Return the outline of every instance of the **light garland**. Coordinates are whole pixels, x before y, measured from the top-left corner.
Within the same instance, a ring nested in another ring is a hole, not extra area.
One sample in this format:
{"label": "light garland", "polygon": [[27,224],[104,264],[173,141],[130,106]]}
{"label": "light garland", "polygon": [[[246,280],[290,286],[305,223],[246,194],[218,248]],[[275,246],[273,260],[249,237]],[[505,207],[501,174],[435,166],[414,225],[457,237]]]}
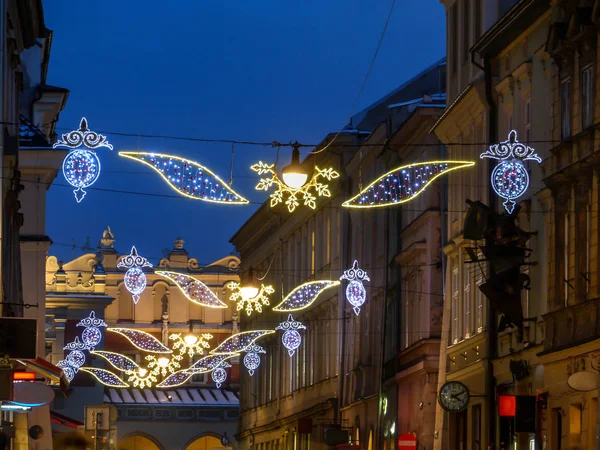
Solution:
{"label": "light garland", "polygon": [[233,204],[249,204],[248,200],[242,197],[210,170],[196,162],[176,156],[152,153],[130,152],[119,152],[119,155],[142,163],[152,168],[176,191],[182,195],[193,199],[216,203]]}
{"label": "light garland", "polygon": [[358,261],[355,260],[351,269],[344,271],[343,275],[340,278],[340,280],[346,280],[350,281],[346,288],[346,299],[351,304],[356,315],[360,315],[360,307],[366,302],[366,292],[363,281],[370,281],[368,274],[358,266]]}
{"label": "light garland", "polygon": [[[97,180],[100,174],[101,168],[100,161],[94,150],[101,147],[105,147],[112,150],[113,146],[109,144],[106,137],[88,129],[87,119],[82,118],[78,129],[62,135],[62,139],[59,139],[53,146],[53,148],[64,147],[71,149],[65,158],[62,167],[63,174],[67,182],[72,186],[76,188],[73,192],[78,203],[82,201],[86,194],[85,188],[94,184]],[[88,148],[81,148],[82,145]]]}
{"label": "light garland", "polygon": [[265,354],[266,350],[262,347],[255,344],[252,344],[247,350],[247,352],[243,360],[244,365],[248,370],[249,375],[252,376],[257,368],[260,366],[260,353]]}
{"label": "light garland", "polygon": [[146,352],[157,353],[173,353],[170,349],[166,347],[156,338],[150,334],[144,331],[125,328],[107,328],[108,331],[120,334],[127,338],[135,347]]}
{"label": "light garland", "polygon": [[227,363],[228,362],[223,362],[222,364],[211,372],[211,376],[212,380],[216,383],[216,388],[220,388],[221,386],[227,379],[228,374],[227,373],[226,368],[232,368],[231,364]]}
{"label": "light garland", "polygon": [[262,307],[270,305],[269,299],[269,295],[273,294],[275,290],[270,284],[266,286],[261,284],[261,287],[257,295],[251,298],[244,298],[241,284],[236,282],[229,282],[226,286],[231,292],[229,299],[231,301],[236,302],[236,308],[238,311],[245,309],[247,315],[250,316],[252,312],[262,313]]}
{"label": "light garland", "polygon": [[145,290],[147,284],[147,280],[142,268],[145,267],[153,267],[151,263],[147,261],[147,259],[139,255],[135,246],[133,246],[129,255],[122,258],[117,265],[117,268],[128,269],[124,278],[125,287],[132,295],[133,302],[137,305],[140,298],[140,294]]}
{"label": "light garland", "polygon": [[237,333],[229,337],[209,353],[213,355],[229,355],[246,351],[256,340],[262,337],[275,332],[274,330],[256,330],[252,331],[246,331]]}
{"label": "light garland", "polygon": [[155,387],[159,388],[174,387],[179,386],[187,382],[193,375],[210,372],[219,367],[225,360],[235,356],[239,356],[239,354],[232,354],[228,355],[210,355],[203,358],[198,361],[189,368],[178,371],[170,375]]}
{"label": "light garland", "polygon": [[80,370],[89,373],[97,379],[101,383],[107,386],[114,387],[125,388],[130,386],[122,380],[111,372],[107,370],[98,368],[88,367],[81,367]]}
{"label": "light garland", "polygon": [[191,276],[174,272],[166,271],[156,271],[155,273],[160,276],[167,278],[176,284],[186,297],[186,298],[194,303],[211,308],[227,308],[227,305],[217,298],[213,292],[205,284]]}
{"label": "light garland", "polygon": [[323,290],[340,285],[340,281],[322,280],[318,280],[305,283],[295,288],[284,298],[282,302],[273,308],[273,311],[284,312],[291,312],[301,310],[307,308],[312,305]]}
{"label": "light garland", "polygon": [[522,196],[526,191],[529,185],[529,174],[522,161],[531,160],[540,163],[542,162],[541,158],[536,153],[534,149],[522,143],[517,140],[517,132],[513,129],[509,134],[506,141],[490,146],[488,150],[480,155],[481,159],[488,158],[500,161],[494,169],[491,176],[491,185],[497,195],[505,200],[503,203],[505,210],[511,215],[516,204],[514,200]]}
{"label": "light garland", "polygon": [[138,364],[127,356],[118,353],[106,351],[91,351],[92,354],[100,356],[105,359],[115,368],[122,371],[139,370],[140,368]]}
{"label": "light garland", "polygon": [[285,203],[290,213],[294,211],[299,205],[299,195],[304,205],[314,209],[316,208],[316,201],[317,197],[331,197],[331,193],[328,185],[321,182],[322,178],[329,181],[339,177],[339,173],[330,168],[324,169],[320,169],[315,166],[315,171],[310,181],[299,188],[293,188],[285,184],[278,176],[274,164],[269,165],[259,161],[250,168],[259,175],[269,174],[270,177],[260,179],[255,189],[267,191],[273,186],[277,188],[270,196],[270,206],[273,207],[281,203]]}
{"label": "light garland", "polygon": [[295,353],[296,349],[301,345],[302,339],[300,334],[297,330],[306,328],[301,322],[294,320],[291,314],[290,314],[285,322],[280,323],[275,329],[284,331],[282,338],[282,342],[284,346],[288,351],[289,356],[292,357]]}
{"label": "light garland", "polygon": [[405,203],[411,201],[423,192],[427,186],[440,176],[454,170],[474,166],[476,162],[462,161],[432,161],[411,164],[399,167],[381,176],[362,190],[355,196],[344,202],[341,206],[352,208],[368,208],[383,207]]}

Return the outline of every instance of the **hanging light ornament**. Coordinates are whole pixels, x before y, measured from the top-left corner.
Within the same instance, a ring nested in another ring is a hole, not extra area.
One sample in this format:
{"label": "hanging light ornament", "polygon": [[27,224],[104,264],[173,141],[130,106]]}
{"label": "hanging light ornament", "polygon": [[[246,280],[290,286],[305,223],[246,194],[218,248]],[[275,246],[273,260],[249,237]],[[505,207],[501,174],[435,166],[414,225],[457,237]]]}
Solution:
{"label": "hanging light ornament", "polygon": [[340,285],[340,281],[320,280],[305,283],[295,288],[283,299],[281,303],[274,307],[272,311],[285,312],[289,312],[301,310],[307,308],[315,302],[320,293],[329,288]]}
{"label": "hanging light ornament", "polygon": [[541,159],[536,153],[534,149],[522,143],[517,140],[517,132],[513,129],[508,136],[508,140],[494,145],[490,146],[488,150],[480,155],[481,159],[488,158],[500,161],[494,169],[491,176],[491,185],[497,195],[505,200],[503,203],[505,210],[510,214],[512,214],[515,204],[514,200],[522,196],[529,186],[529,175],[523,161],[532,160],[541,163]]}
{"label": "hanging light ornament", "polygon": [[212,291],[211,289],[199,280],[196,279],[192,276],[175,272],[165,271],[156,271],[155,273],[160,276],[167,278],[174,282],[186,297],[188,300],[201,306],[205,306],[211,308],[227,308],[227,305],[220,300]]}
{"label": "hanging light ornament", "polygon": [[476,162],[460,161],[431,161],[411,164],[397,168],[381,176],[362,190],[355,196],[344,202],[341,206],[352,208],[370,208],[391,206],[409,202],[425,191],[426,187],[439,177],[454,170],[474,166]]}
{"label": "hanging light ornament", "polygon": [[210,170],[196,162],[175,156],[151,153],[131,152],[119,152],[119,155],[145,164],[153,169],[175,190],[180,194],[193,199],[216,203],[233,204],[249,204],[248,200],[237,193]]}
{"label": "hanging light ornament", "polygon": [[271,285],[261,285],[260,289],[252,285],[246,285],[242,286],[240,283],[230,282],[226,286],[231,292],[229,299],[231,301],[236,302],[236,308],[238,311],[245,309],[247,315],[250,316],[253,311],[260,313],[262,312],[262,307],[270,305],[269,299],[269,295],[273,294],[275,290]]}
{"label": "hanging light ornament", "polygon": [[229,355],[246,351],[256,340],[267,335],[276,332],[273,330],[254,330],[248,331],[240,332],[230,336],[214,349],[210,351],[210,355]]}
{"label": "hanging light ornament", "polygon": [[62,139],[59,139],[53,146],[53,148],[64,147],[71,149],[65,158],[62,167],[63,174],[67,182],[72,186],[76,188],[73,192],[78,203],[82,201],[86,194],[84,189],[94,184],[99,177],[101,168],[100,161],[94,150],[101,147],[106,147],[113,151],[113,146],[109,144],[106,137],[93,131],[89,130],[86,118],[84,116],[81,120],[79,129],[62,135]]}
{"label": "hanging light ornament", "polygon": [[257,368],[259,367],[261,362],[259,353],[265,354],[266,350],[262,347],[254,344],[248,348],[243,360],[244,365],[248,370],[249,375],[252,376]]}
{"label": "hanging light ornament", "polygon": [[331,193],[328,184],[321,183],[321,179],[331,180],[339,177],[339,174],[331,168],[325,169],[320,169],[315,166],[315,172],[309,181],[309,175],[305,168],[300,164],[300,160],[299,143],[293,144],[292,163],[284,168],[280,179],[275,169],[275,164],[267,164],[259,162],[250,167],[254,171],[259,175],[269,174],[270,177],[260,179],[255,189],[267,191],[274,185],[276,189],[270,196],[270,206],[273,207],[281,203],[285,202],[289,212],[293,212],[299,205],[300,197],[304,205],[314,209],[316,208],[316,201],[317,197],[330,197]]}
{"label": "hanging light ornament", "polygon": [[104,320],[96,318],[95,312],[91,311],[89,316],[81,320],[76,326],[79,327],[84,327],[82,334],[82,340],[87,350],[92,351],[101,341],[102,337],[102,333],[99,327],[108,327]]}
{"label": "hanging light ornament", "polygon": [[152,264],[148,262],[146,258],[138,255],[136,248],[133,246],[130,254],[122,258],[117,265],[118,268],[128,269],[124,278],[125,287],[132,295],[133,302],[137,305],[140,298],[140,294],[145,290],[146,286],[147,280],[142,268],[145,267],[152,267]]}
{"label": "hanging light ornament", "polygon": [[226,368],[230,368],[233,366],[227,362],[223,362],[220,366],[216,368],[211,372],[211,376],[212,380],[216,383],[217,388],[220,388],[223,383],[227,380],[227,373]]}
{"label": "hanging light ornament", "polygon": [[346,280],[350,281],[346,288],[346,298],[353,307],[355,314],[359,315],[361,306],[366,302],[366,292],[363,281],[370,281],[370,279],[365,271],[359,268],[358,261],[355,260],[351,269],[344,271],[343,275],[340,278],[340,280]]}
{"label": "hanging light ornament", "polygon": [[284,331],[282,338],[282,342],[284,346],[288,349],[288,355],[293,356],[297,348],[301,345],[302,339],[300,334],[297,330],[307,328],[300,322],[294,320],[291,314],[290,314],[285,322],[280,323],[275,329]]}

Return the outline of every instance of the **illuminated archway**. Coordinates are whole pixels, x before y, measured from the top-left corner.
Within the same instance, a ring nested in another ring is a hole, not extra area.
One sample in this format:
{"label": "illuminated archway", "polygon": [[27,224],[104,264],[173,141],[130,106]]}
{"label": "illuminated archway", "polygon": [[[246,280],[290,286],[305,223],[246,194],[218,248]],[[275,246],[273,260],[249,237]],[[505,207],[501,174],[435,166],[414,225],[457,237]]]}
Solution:
{"label": "illuminated archway", "polygon": [[163,450],[163,447],[152,437],[143,433],[138,433],[133,434],[128,436],[120,442],[117,446],[118,450]]}
{"label": "illuminated archway", "polygon": [[224,448],[219,439],[213,436],[209,435],[205,435],[195,439],[189,444],[184,448],[187,450],[212,450]]}

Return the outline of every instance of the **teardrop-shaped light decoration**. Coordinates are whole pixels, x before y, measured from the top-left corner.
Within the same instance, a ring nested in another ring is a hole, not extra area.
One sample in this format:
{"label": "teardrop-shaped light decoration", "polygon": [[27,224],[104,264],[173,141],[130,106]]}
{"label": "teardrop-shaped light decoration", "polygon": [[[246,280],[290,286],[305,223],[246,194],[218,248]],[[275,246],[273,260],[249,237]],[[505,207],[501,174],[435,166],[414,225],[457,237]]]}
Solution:
{"label": "teardrop-shaped light decoration", "polygon": [[82,367],[78,370],[89,373],[97,379],[101,384],[112,387],[125,388],[130,386],[120,378],[111,372],[107,370],[98,368],[90,367]]}
{"label": "teardrop-shaped light decoration", "polygon": [[255,330],[251,331],[239,332],[229,337],[218,346],[210,352],[213,355],[226,355],[243,352],[249,347],[258,339],[266,335],[274,333],[274,330]]}
{"label": "teardrop-shaped light decoration", "polygon": [[124,371],[128,371],[132,370],[136,371],[140,369],[137,363],[136,363],[131,359],[126,356],[117,353],[97,350],[90,352],[95,355],[98,355],[105,359],[114,367],[119,370]]}
{"label": "teardrop-shaped light decoration", "polygon": [[153,169],[176,191],[182,195],[193,199],[216,203],[231,204],[249,204],[248,200],[236,192],[209,169],[196,162],[176,156],[161,154],[128,151],[119,153],[119,155],[145,164]]}
{"label": "teardrop-shaped light decoration", "polygon": [[295,288],[284,298],[282,302],[273,308],[274,311],[283,312],[290,312],[304,309],[310,306],[317,298],[322,291],[331,287],[340,285],[340,281],[322,280],[318,280],[305,283]]}
{"label": "teardrop-shaped light decoration", "polygon": [[127,338],[135,347],[141,350],[152,353],[172,353],[172,351],[161,343],[157,338],[148,333],[143,331],[125,328],[107,328],[108,331],[120,334]]}
{"label": "teardrop-shaped light decoration", "polygon": [[210,288],[209,288],[202,282],[191,276],[174,272],[166,271],[156,271],[155,273],[158,275],[169,279],[175,283],[188,299],[194,303],[211,308],[227,308],[227,305],[217,298]]}
{"label": "teardrop-shaped light decoration", "polygon": [[454,170],[474,166],[476,162],[468,161],[433,161],[415,163],[397,168],[381,176],[370,184],[355,196],[344,202],[342,206],[352,208],[370,208],[390,206],[405,203],[414,199],[425,190],[427,186],[440,176]]}
{"label": "teardrop-shaped light decoration", "polygon": [[366,302],[366,291],[363,282],[366,281],[371,281],[366,271],[360,268],[357,261],[355,260],[351,269],[346,270],[340,278],[340,280],[348,280],[349,282],[346,288],[346,297],[348,301],[353,307],[355,314],[359,316],[361,306]]}

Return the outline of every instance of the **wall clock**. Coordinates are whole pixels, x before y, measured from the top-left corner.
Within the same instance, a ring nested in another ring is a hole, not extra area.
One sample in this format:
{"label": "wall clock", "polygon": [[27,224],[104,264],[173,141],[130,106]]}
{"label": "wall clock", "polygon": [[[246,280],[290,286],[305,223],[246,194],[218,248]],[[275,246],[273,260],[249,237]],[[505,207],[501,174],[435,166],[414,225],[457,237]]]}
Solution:
{"label": "wall clock", "polygon": [[449,412],[460,412],[467,408],[470,398],[470,393],[467,387],[463,383],[456,381],[451,381],[444,384],[439,391],[438,399],[440,404],[443,409]]}

